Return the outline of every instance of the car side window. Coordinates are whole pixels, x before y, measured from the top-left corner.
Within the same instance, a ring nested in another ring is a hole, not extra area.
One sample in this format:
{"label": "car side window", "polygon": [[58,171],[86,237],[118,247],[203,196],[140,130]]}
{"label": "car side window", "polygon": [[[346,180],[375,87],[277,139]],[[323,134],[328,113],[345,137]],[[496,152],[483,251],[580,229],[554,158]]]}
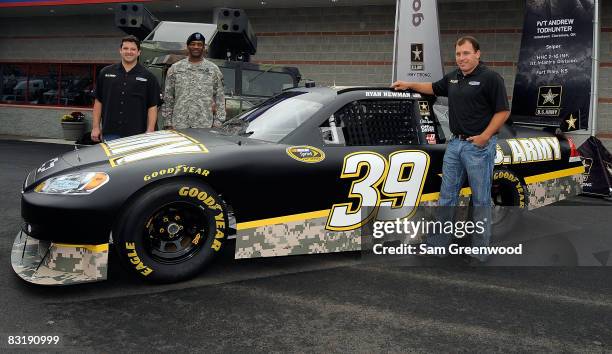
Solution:
{"label": "car side window", "polygon": [[447,137],[452,135],[450,130],[448,113],[449,114],[448,106],[448,102],[441,104],[437,103],[433,107],[433,111],[438,121],[439,125],[438,136],[440,142],[445,142]]}
{"label": "car side window", "polygon": [[368,99],[352,101],[344,106],[332,115],[321,127],[321,131],[324,143],[328,145],[357,146],[392,145],[402,145],[419,144],[415,120],[413,119],[414,113],[413,101],[407,100],[374,100]]}

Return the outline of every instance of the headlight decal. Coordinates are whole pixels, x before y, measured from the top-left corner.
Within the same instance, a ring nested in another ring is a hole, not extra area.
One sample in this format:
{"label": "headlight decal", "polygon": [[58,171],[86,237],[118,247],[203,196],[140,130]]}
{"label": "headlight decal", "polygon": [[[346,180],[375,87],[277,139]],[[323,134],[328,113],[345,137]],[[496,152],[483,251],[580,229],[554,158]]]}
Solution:
{"label": "headlight decal", "polygon": [[80,172],[52,177],[39,184],[34,190],[36,193],[51,194],[76,195],[86,195],[90,194],[101,187],[109,181],[109,176],[103,172]]}

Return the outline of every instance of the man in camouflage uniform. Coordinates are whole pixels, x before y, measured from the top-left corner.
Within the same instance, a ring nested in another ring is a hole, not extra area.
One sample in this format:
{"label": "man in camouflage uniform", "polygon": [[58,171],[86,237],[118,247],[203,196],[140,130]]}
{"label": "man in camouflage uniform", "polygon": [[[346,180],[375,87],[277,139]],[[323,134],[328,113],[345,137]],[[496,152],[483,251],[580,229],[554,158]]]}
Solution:
{"label": "man in camouflage uniform", "polygon": [[187,40],[188,57],[173,64],[168,70],[165,83],[164,104],[162,108],[162,115],[166,129],[203,128],[209,128],[220,125],[226,118],[223,78],[220,69],[213,63],[204,58],[205,38],[201,33],[193,33]]}

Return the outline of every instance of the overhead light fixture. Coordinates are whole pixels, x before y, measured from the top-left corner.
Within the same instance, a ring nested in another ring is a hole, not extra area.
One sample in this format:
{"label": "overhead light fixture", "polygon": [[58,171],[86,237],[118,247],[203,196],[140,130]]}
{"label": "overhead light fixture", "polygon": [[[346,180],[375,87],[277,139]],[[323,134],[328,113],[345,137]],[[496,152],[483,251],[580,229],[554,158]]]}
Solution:
{"label": "overhead light fixture", "polygon": [[112,7],[108,7],[107,10],[111,11],[114,9]]}
{"label": "overhead light fixture", "polygon": [[52,9],[48,11],[51,13],[55,13],[55,11],[56,10]]}
{"label": "overhead light fixture", "polygon": [[177,5],[176,3],[175,8],[180,8],[181,7],[178,3]]}
{"label": "overhead light fixture", "polygon": [[264,6],[268,3],[265,1],[260,1],[260,3],[263,7]]}

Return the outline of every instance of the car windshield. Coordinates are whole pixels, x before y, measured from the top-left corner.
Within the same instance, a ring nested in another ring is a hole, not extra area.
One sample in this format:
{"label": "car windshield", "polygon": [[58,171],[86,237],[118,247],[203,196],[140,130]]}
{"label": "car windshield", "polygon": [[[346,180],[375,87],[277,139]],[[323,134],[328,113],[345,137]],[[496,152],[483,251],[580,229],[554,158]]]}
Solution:
{"label": "car windshield", "polygon": [[273,142],[278,142],[293,131],[309,118],[324,105],[320,102],[312,99],[312,95],[306,94],[306,92],[291,91],[282,93],[265,101],[252,109],[226,122],[220,130],[226,133],[246,136],[255,139]]}

